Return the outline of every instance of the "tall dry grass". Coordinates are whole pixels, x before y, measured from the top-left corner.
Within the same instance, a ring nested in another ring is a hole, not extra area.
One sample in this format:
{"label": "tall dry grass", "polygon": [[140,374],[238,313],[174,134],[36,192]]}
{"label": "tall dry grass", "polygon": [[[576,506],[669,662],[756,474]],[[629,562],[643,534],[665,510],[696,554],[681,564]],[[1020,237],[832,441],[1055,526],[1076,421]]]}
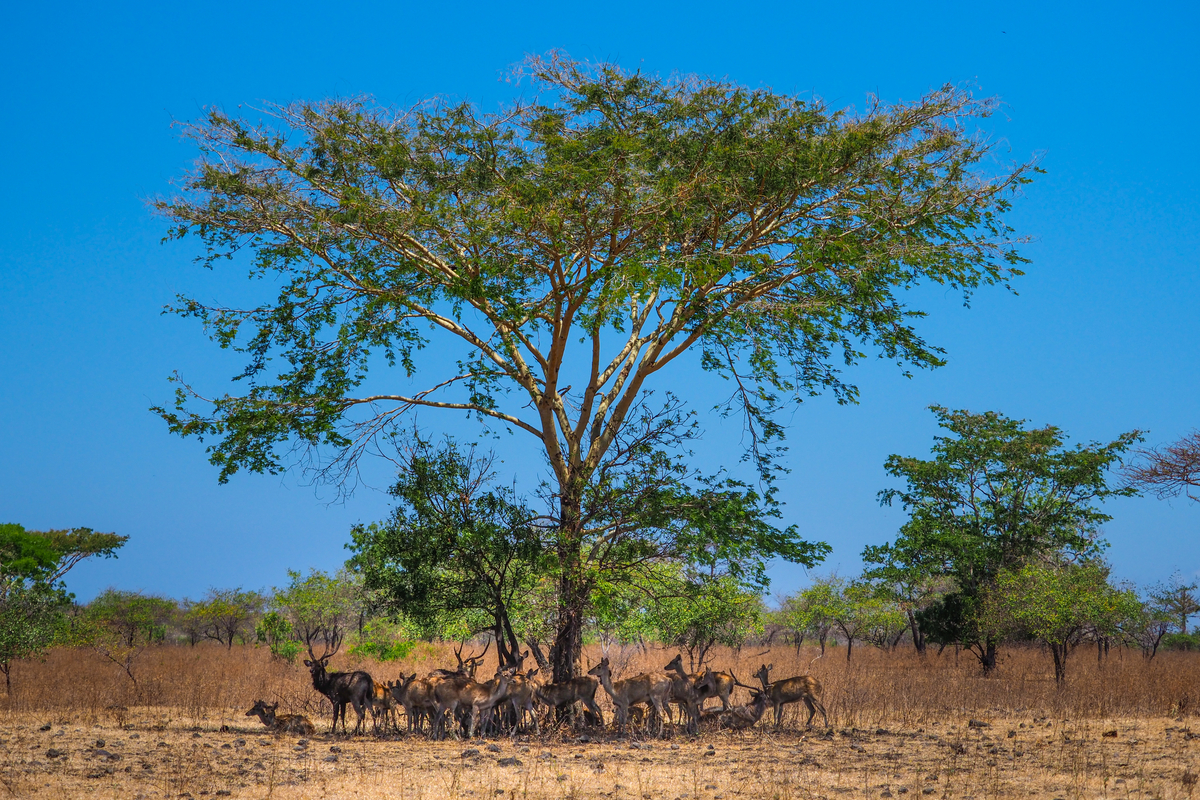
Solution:
{"label": "tall dry grass", "polygon": [[[751,676],[761,663],[773,663],[772,679],[812,673],[824,684],[823,698],[833,724],[844,728],[920,724],[967,715],[1078,718],[1173,716],[1193,713],[1200,704],[1200,654],[1166,652],[1147,662],[1137,651],[1115,650],[1100,663],[1094,650],[1082,649],[1071,655],[1066,685],[1055,686],[1049,655],[1035,648],[1004,649],[996,675],[984,678],[970,653],[929,653],[924,659],[905,649],[890,652],[857,647],[849,664],[843,648],[830,648],[823,658],[815,648],[719,650],[710,661],[714,668],[731,669],[742,683],[757,684]],[[12,674],[13,694],[0,700],[0,708],[13,712],[46,711],[79,720],[111,719],[136,706],[155,707],[198,721],[239,713],[259,698],[281,702],[281,711],[326,715],[329,706],[311,687],[307,669],[273,658],[264,647],[202,645],[194,647],[163,646],[146,649],[132,665],[136,685],[116,666],[91,650],[59,648],[43,659],[15,663]],[[365,669],[379,681],[395,679],[401,671],[425,673],[434,668],[454,665],[453,648],[447,644],[422,644],[405,660],[387,663],[337,656],[331,669]],[[616,677],[661,670],[676,652],[671,649],[629,647],[606,650],[594,645],[584,653],[589,665],[608,654]],[[490,676],[496,665],[491,651],[479,674]],[[786,719],[795,724],[803,705],[790,707]],[[749,693],[737,690],[743,702]]]}

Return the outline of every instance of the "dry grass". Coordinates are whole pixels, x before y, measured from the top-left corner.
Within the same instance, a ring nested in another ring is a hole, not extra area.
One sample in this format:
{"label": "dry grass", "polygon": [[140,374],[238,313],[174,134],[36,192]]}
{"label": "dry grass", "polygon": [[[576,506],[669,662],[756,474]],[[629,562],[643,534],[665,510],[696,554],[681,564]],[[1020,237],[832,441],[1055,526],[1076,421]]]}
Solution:
{"label": "dry grass", "polygon": [[[233,797],[496,798],[833,798],[1155,797],[1191,798],[1200,769],[1200,748],[1189,729],[1194,698],[1200,697],[1200,656],[1166,653],[1148,665],[1135,653],[1115,653],[1100,667],[1093,651],[1075,654],[1069,686],[1057,690],[1049,676],[1049,658],[1035,650],[1009,652],[995,678],[981,679],[971,659],[948,652],[922,661],[911,654],[858,650],[849,666],[837,648],[814,662],[815,650],[723,653],[714,660],[747,683],[760,662],[774,662],[776,677],[808,671],[822,679],[832,730],[800,731],[793,708],[780,732],[761,727],[743,736],[719,733],[651,739],[640,733],[628,740],[593,733],[583,742],[570,731],[483,743],[429,742],[421,738],[328,735],[328,706],[323,710],[302,666],[283,665],[256,648],[165,648],[145,651],[135,665],[138,691],[120,671],[87,651],[55,651],[43,662],[22,663],[14,669],[14,694],[0,711],[0,795],[125,798]],[[258,698],[281,701],[280,711],[308,713],[322,733],[308,740],[272,736],[244,711]],[[399,665],[335,661],[335,668],[364,667],[381,680],[454,662],[449,647],[429,646]],[[673,652],[610,651],[615,672],[662,668]]]}

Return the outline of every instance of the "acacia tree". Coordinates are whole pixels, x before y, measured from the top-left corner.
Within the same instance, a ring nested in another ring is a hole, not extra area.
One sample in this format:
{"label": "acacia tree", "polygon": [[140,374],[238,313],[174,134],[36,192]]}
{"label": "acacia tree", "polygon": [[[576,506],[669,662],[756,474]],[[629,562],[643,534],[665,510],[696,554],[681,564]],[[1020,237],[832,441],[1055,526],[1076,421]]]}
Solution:
{"label": "acacia tree", "polygon": [[863,559],[886,577],[890,568],[901,568],[908,574],[952,580],[953,588],[917,612],[916,618],[928,639],[942,645],[958,643],[975,652],[985,673],[993,671],[1002,630],[993,623],[996,615],[981,614],[983,599],[1002,571],[1014,572],[1035,560],[1097,557],[1105,545],[1098,537],[1099,526],[1111,518],[1095,506],[1110,497],[1133,495],[1131,487],[1108,487],[1108,473],[1140,436],[1135,430],[1110,442],[1066,447],[1064,434],[1055,426],[1027,429],[1022,420],[1013,420],[991,411],[979,414],[933,406],[939,425],[951,435],[935,437],[932,460],[892,455],[885,462],[886,471],[905,482],[905,487],[879,492],[882,504],[899,501],[910,516],[894,543],[864,549]]}
{"label": "acacia tree", "polygon": [[[952,86],[891,107],[874,100],[860,113],[829,109],[824,103],[693,76],[664,79],[605,64],[587,66],[557,54],[528,60],[518,74],[537,94],[490,115],[470,105],[435,102],[396,112],[357,99],[267,108],[256,122],[214,110],[184,130],[202,153],[178,195],[155,203],[175,239],[199,236],[206,266],[248,252],[251,275],[277,286],[275,298],[232,308],[181,297],[177,312],[201,320],[217,344],[244,352],[246,391],[209,398],[179,377],[174,408],[156,408],[175,434],[213,438],[208,453],[224,481],[240,469],[272,472],[300,465],[338,486],[352,486],[357,462],[415,408],[467,411],[483,423],[529,435],[549,464],[554,506],[559,615],[552,660],[557,681],[578,673],[582,627],[594,578],[587,554],[610,536],[626,537],[643,525],[588,499],[624,497],[638,510],[640,492],[661,493],[662,481],[641,482],[649,455],[679,444],[688,415],[649,408],[646,394],[666,367],[687,358],[733,381],[726,412],[744,415],[749,453],[768,476],[780,407],[827,389],[845,403],[858,395],[838,370],[872,350],[907,367],[938,367],[942,352],[919,336],[905,290],[926,281],[964,291],[1008,281],[1022,261],[1003,217],[1013,194],[1035,169],[1030,163],[987,175],[980,166],[996,149],[974,126],[997,106]],[[824,551],[791,535],[764,542],[734,530],[727,535],[764,554],[812,565]],[[419,350],[431,342],[439,347],[437,359],[423,359]]]}

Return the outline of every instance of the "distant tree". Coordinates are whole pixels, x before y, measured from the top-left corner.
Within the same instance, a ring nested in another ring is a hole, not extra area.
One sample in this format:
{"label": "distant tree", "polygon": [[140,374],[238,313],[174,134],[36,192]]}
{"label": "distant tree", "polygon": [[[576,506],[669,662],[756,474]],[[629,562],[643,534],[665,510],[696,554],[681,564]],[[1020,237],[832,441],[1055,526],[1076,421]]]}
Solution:
{"label": "distant tree", "polygon": [[925,655],[927,632],[921,627],[920,616],[952,589],[953,581],[948,577],[934,574],[924,562],[924,554],[914,548],[919,546],[914,541],[901,537],[891,545],[865,547],[862,555],[867,566],[861,579],[872,584],[877,594],[893,600],[905,616],[913,644],[918,654]]}
{"label": "distant tree", "polygon": [[[274,297],[227,308],[182,298],[178,312],[202,320],[217,344],[246,353],[246,393],[209,399],[181,382],[173,409],[156,408],[175,434],[205,438],[222,482],[240,469],[269,472],[307,465],[338,486],[352,481],[358,459],[414,408],[465,411],[485,425],[511,429],[544,454],[550,471],[558,611],[552,659],[556,681],[576,676],[598,566],[591,559],[619,538],[632,550],[661,543],[670,531],[661,507],[686,489],[684,481],[661,482],[630,462],[631,427],[648,429],[662,451],[679,441],[678,421],[647,411],[647,393],[672,365],[692,356],[736,387],[726,407],[748,424],[747,449],[767,477],[785,406],[824,389],[849,402],[858,395],[839,370],[873,351],[904,366],[936,367],[944,360],[915,330],[911,287],[924,282],[964,291],[1007,282],[1022,262],[1004,215],[1035,167],[1023,163],[988,173],[995,147],[974,129],[997,105],[948,86],[906,105],[871,102],[861,114],[833,110],[820,102],[695,76],[664,78],[554,55],[525,63],[531,98],[491,115],[467,104],[425,103],[397,112],[354,99],[271,108],[266,126],[214,110],[185,130],[202,154],[181,195],[155,204],[172,223],[169,238],[200,237],[207,266],[246,253]],[[809,566],[826,552],[790,531],[763,538],[757,525],[725,529],[718,541]],[[435,338],[451,356],[423,361],[417,352]]]}
{"label": "distant tree", "polygon": [[400,502],[387,523],[354,526],[350,548],[354,553],[348,565],[362,574],[366,589],[374,592],[381,610],[408,617],[427,627],[446,615],[476,612],[495,640],[501,664],[516,664],[524,632],[513,626],[516,609],[553,565],[547,543],[551,534],[511,490],[495,485],[494,457],[447,442],[438,448],[421,442],[410,453],[391,493]]}
{"label": "distant tree", "polygon": [[992,412],[976,414],[933,406],[939,425],[951,435],[935,437],[932,460],[891,455],[884,464],[889,474],[904,481],[904,488],[881,491],[881,503],[900,502],[910,516],[895,542],[865,551],[868,564],[899,564],[912,575],[951,579],[954,588],[915,614],[928,639],[940,644],[958,643],[974,651],[986,675],[995,668],[1000,632],[986,625],[980,613],[982,599],[1002,571],[1013,573],[1036,560],[1096,557],[1105,545],[1098,537],[1099,526],[1111,518],[1097,509],[1096,504],[1114,496],[1129,496],[1135,491],[1128,487],[1110,488],[1106,477],[1125,451],[1141,438],[1137,432],[1125,433],[1112,442],[1065,447],[1063,434],[1057,427],[1026,429],[1023,422]]}
{"label": "distant tree", "polygon": [[11,662],[40,654],[65,630],[64,614],[72,598],[61,581],[68,571],[84,559],[97,556],[112,558],[129,537],[82,528],[68,530],[28,531],[17,523],[0,524],[0,671],[5,675],[6,689],[11,694]]}
{"label": "distant tree", "polygon": [[1142,606],[1134,591],[1112,586],[1108,581],[1108,568],[1098,561],[1087,561],[1081,564],[1066,562],[1055,564],[1031,563],[1014,570],[1002,570],[983,598],[980,615],[993,621],[990,626],[1031,637],[1047,645],[1053,657],[1055,680],[1060,686],[1065,682],[1067,658],[1072,648],[1084,640],[1086,634],[1094,630],[1112,631],[1122,620],[1135,616]]}
{"label": "distant tree", "polygon": [[309,649],[319,643],[332,652],[340,647],[348,631],[357,624],[361,592],[357,576],[343,569],[333,576],[315,569],[306,576],[296,571],[288,570],[289,584],[285,587],[275,589],[268,608],[285,621],[295,640]]}
{"label": "distant tree", "polygon": [[1185,583],[1179,573],[1175,572],[1165,584],[1158,584],[1150,589],[1150,596],[1158,608],[1177,625],[1180,633],[1187,635],[1187,625],[1189,617],[1200,612],[1200,598],[1196,597],[1200,586],[1197,582]]}
{"label": "distant tree", "polygon": [[840,598],[840,580],[835,576],[816,579],[812,585],[791,596],[785,598],[780,609],[780,616],[784,625],[797,632],[797,643],[806,634],[815,637],[824,655],[829,634],[834,626],[834,617]]}
{"label": "distant tree", "polygon": [[1131,485],[1142,491],[1149,491],[1164,499],[1184,494],[1191,500],[1200,502],[1200,430],[1196,430],[1167,446],[1143,449],[1138,452],[1139,458],[1126,468],[1125,473]]}
{"label": "distant tree", "polygon": [[750,636],[761,630],[763,611],[762,599],[728,576],[713,579],[695,575],[678,575],[671,583],[670,588],[661,587],[647,605],[648,621],[663,644],[682,648],[688,655],[690,672],[700,670],[714,644],[740,648]]}
{"label": "distant tree", "polygon": [[230,649],[235,639],[247,640],[257,618],[262,612],[265,600],[259,593],[240,589],[215,589],[210,589],[204,600],[190,604],[186,612],[190,627],[195,627],[203,637],[214,640]]}
{"label": "distant tree", "polygon": [[176,603],[171,599],[129,591],[108,589],[90,603],[73,619],[72,644],[90,647],[122,670],[133,684],[135,691],[141,691],[133,669],[138,658],[148,646],[165,638],[167,626],[178,613]]}

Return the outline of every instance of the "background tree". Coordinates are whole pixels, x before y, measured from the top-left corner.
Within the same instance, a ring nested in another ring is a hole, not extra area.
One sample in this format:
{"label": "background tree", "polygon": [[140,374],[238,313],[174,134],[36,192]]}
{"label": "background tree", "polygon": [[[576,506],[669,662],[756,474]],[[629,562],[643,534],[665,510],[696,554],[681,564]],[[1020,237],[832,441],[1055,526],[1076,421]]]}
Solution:
{"label": "background tree", "polygon": [[786,624],[794,630],[806,632],[817,640],[823,656],[825,650],[828,636],[834,626],[834,616],[839,599],[840,588],[842,582],[836,575],[816,579],[812,585],[785,599],[780,608]]}
{"label": "background tree", "polygon": [[1186,635],[1188,618],[1200,612],[1200,602],[1196,593],[1200,586],[1197,582],[1185,583],[1179,573],[1175,571],[1166,583],[1158,584],[1150,589],[1149,595],[1157,608],[1177,625],[1180,633]]}
{"label": "background tree", "polygon": [[1193,431],[1176,442],[1165,446],[1139,450],[1140,459],[1130,464],[1125,474],[1131,485],[1142,491],[1149,491],[1164,499],[1184,494],[1193,501],[1200,502],[1200,431]]}
{"label": "background tree", "polygon": [[880,492],[884,505],[899,500],[910,516],[895,542],[863,551],[868,564],[900,564],[913,573],[953,580],[953,590],[915,615],[931,642],[961,644],[976,653],[986,674],[995,668],[999,631],[987,625],[980,613],[982,598],[1002,571],[1014,572],[1037,559],[1093,558],[1103,548],[1097,529],[1110,518],[1094,506],[1112,496],[1129,496],[1134,490],[1128,487],[1109,488],[1106,476],[1127,449],[1140,438],[1138,432],[1125,433],[1112,442],[1066,447],[1064,434],[1054,426],[1026,430],[1024,423],[993,412],[975,414],[932,406],[940,426],[952,435],[936,437],[931,460],[891,455],[884,464],[889,473],[905,482],[904,488]]}
{"label": "background tree", "polygon": [[1142,606],[1134,591],[1115,587],[1108,582],[1108,567],[1093,560],[1082,563],[1028,563],[1018,569],[1002,570],[983,598],[981,616],[995,620],[994,627],[1004,628],[1011,634],[1030,636],[1048,646],[1053,658],[1056,683],[1061,686],[1065,681],[1067,658],[1072,648],[1080,643],[1091,630],[1112,631],[1122,620],[1136,615]]}
{"label": "background tree", "polygon": [[478,453],[473,447],[464,452],[450,441],[437,448],[420,441],[411,451],[391,493],[400,502],[387,523],[354,527],[350,547],[355,553],[349,564],[363,575],[366,589],[378,592],[380,609],[409,617],[427,627],[446,614],[479,613],[482,628],[492,631],[501,665],[515,664],[524,632],[513,626],[514,610],[552,564],[544,539],[550,539],[544,520],[538,520],[510,490],[493,485],[495,455]]}
{"label": "background tree", "polygon": [[262,612],[265,600],[259,593],[240,589],[215,589],[211,589],[204,600],[191,604],[186,612],[190,627],[195,626],[203,637],[214,640],[230,649],[235,639],[241,639],[244,643],[253,629],[257,618]]}
{"label": "background tree", "polygon": [[[212,438],[208,453],[224,481],[240,469],[271,472],[306,464],[320,478],[344,487],[358,460],[415,407],[467,411],[482,422],[529,435],[548,461],[552,483],[558,610],[553,658],[556,680],[576,674],[595,567],[587,559],[617,531],[631,538],[659,513],[663,474],[646,455],[680,443],[683,420],[670,400],[659,409],[645,403],[656,374],[686,357],[734,381],[727,411],[744,415],[749,452],[768,479],[781,407],[826,389],[848,402],[858,395],[839,370],[872,350],[905,366],[938,367],[942,353],[917,334],[907,289],[926,281],[965,291],[1007,281],[1021,261],[1002,217],[1032,166],[984,174],[994,146],[973,128],[998,105],[949,86],[907,105],[872,102],[859,114],[832,110],[821,103],[692,76],[668,79],[554,56],[529,59],[521,73],[537,94],[492,116],[464,104],[427,103],[399,113],[351,100],[269,108],[264,126],[214,111],[187,130],[202,156],[179,196],[157,202],[174,238],[200,237],[209,266],[242,253],[253,254],[252,274],[279,288],[274,299],[229,309],[183,297],[177,311],[202,321],[216,343],[245,352],[247,392],[208,399],[181,381],[174,409],[156,408],[176,434]],[[762,554],[811,566],[824,551],[790,535],[745,543]],[[436,364],[422,362],[418,351],[436,337],[442,348]],[[625,497],[623,519],[589,498]],[[382,363],[399,370],[390,382],[366,377]],[[425,388],[406,389],[419,371]]]}
{"label": "background tree", "polygon": [[138,658],[150,645],[164,641],[168,623],[179,613],[175,602],[169,598],[147,595],[137,592],[108,589],[92,601],[72,621],[71,642],[78,646],[88,646],[121,669],[134,686],[135,691],[141,691],[133,669]]}
{"label": "background tree", "polygon": [[701,669],[712,647],[717,644],[739,649],[748,638],[761,630],[764,609],[760,596],[746,589],[728,576],[713,579],[702,576],[678,574],[671,579],[672,588],[659,590],[647,607],[648,620],[661,644],[682,648],[688,656],[690,673]]}
{"label": "background tree", "polygon": [[28,531],[18,523],[0,524],[0,671],[5,675],[6,689],[11,695],[11,666],[13,661],[31,657],[44,651],[64,630],[64,614],[72,598],[61,581],[67,572],[82,560],[95,556],[112,557],[129,538],[110,533],[100,533],[84,527],[68,530]]}
{"label": "background tree", "polygon": [[[358,603],[361,592],[356,576],[343,569],[333,576],[318,570],[313,570],[306,576],[296,571],[288,570],[289,582],[287,587],[274,589],[268,610],[286,622],[286,627],[297,642],[310,649],[319,644],[331,652],[340,648],[348,631],[358,624]],[[284,626],[278,624],[276,632],[284,631]]]}

